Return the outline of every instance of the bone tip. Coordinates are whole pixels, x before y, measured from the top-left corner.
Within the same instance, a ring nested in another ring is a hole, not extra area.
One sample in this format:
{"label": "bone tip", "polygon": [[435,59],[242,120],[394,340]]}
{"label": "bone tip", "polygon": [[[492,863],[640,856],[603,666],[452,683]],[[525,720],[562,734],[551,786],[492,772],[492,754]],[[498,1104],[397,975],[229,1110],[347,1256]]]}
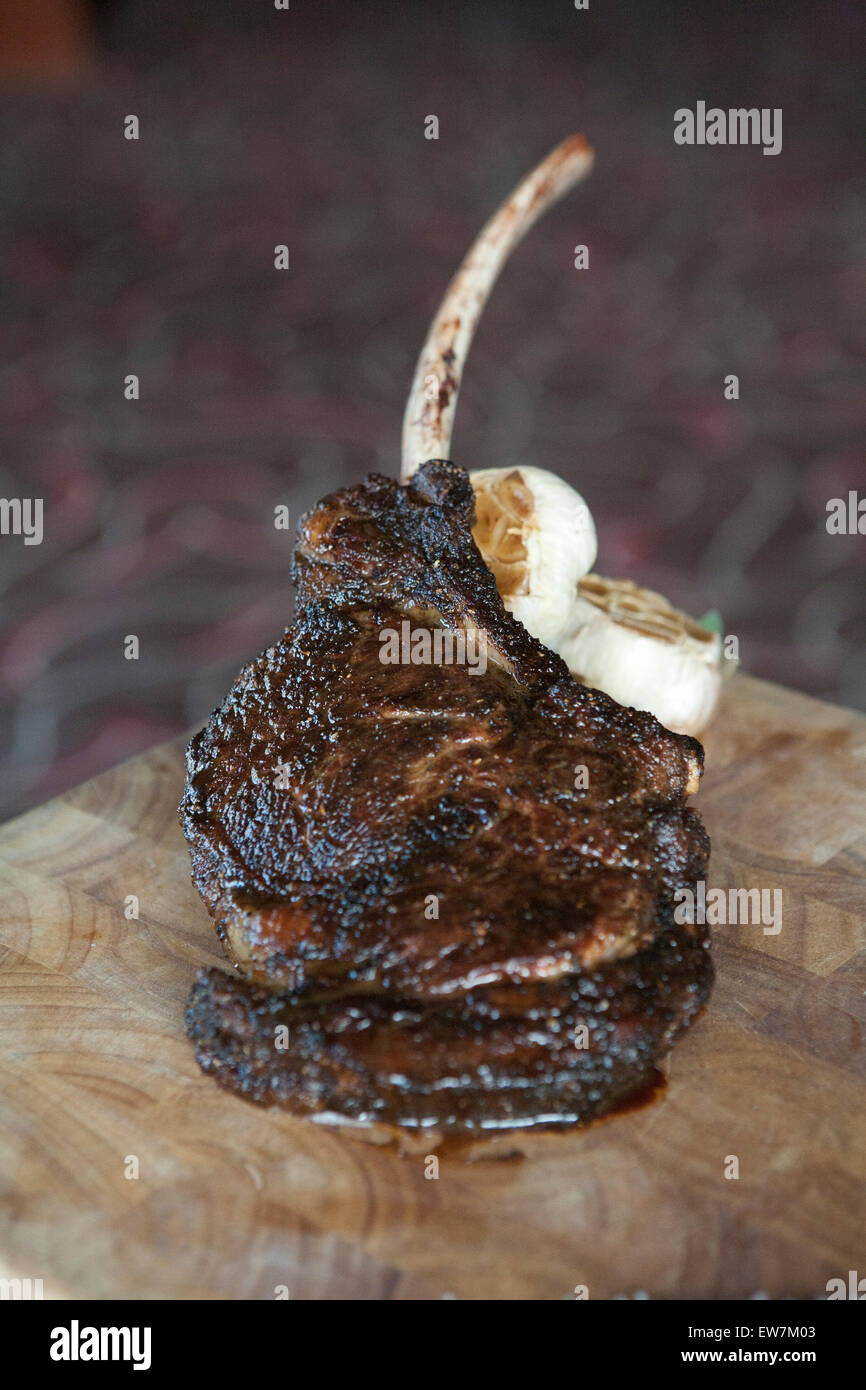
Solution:
{"label": "bone tip", "polygon": [[582,157],[594,160],[594,150],[582,133],[574,133],[563,141],[560,147],[563,156],[570,158],[575,157]]}

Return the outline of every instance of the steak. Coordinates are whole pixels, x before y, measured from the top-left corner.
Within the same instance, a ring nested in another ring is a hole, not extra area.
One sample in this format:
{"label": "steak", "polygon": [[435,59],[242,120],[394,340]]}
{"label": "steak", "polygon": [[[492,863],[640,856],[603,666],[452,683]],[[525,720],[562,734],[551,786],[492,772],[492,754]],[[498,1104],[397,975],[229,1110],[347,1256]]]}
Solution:
{"label": "steak", "polygon": [[[604,1113],[652,1082],[655,1066],[709,997],[713,970],[704,929],[674,920],[675,893],[705,875],[710,841],[685,799],[697,789],[703,761],[701,745],[577,682],[563,663],[508,614],[472,537],[474,499],[467,472],[451,463],[432,459],[405,486],[379,475],[325,498],[302,521],[293,562],[298,617],[277,643],[242,671],[226,701],[189,745],[181,822],[191,850],[192,873],[236,974],[205,970],[192,989],[186,1024],[202,1068],[246,1097],[322,1118],[471,1134],[538,1124],[574,1124]],[[391,662],[396,633],[403,659]]]}

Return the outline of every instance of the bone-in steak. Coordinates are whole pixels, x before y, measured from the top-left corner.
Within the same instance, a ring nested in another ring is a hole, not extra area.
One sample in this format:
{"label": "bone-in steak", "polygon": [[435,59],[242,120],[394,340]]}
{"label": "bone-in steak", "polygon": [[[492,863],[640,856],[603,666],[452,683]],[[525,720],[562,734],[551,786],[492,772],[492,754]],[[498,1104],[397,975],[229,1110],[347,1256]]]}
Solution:
{"label": "bone-in steak", "polygon": [[[404,487],[380,475],[324,499],[303,521],[293,563],[299,617],[279,642],[243,671],[226,701],[190,745],[181,820],[192,852],[193,876],[238,973],[204,972],[193,988],[186,1022],[203,1068],[249,1097],[306,1113],[462,1131],[589,1119],[648,1083],[654,1065],[706,1002],[713,975],[703,931],[673,922],[674,893],[704,875],[710,845],[700,820],[684,803],[697,786],[703,758],[700,745],[574,681],[564,664],[507,613],[472,538],[473,494],[464,469],[432,460]],[[481,633],[488,665],[385,663],[382,633]],[[278,1043],[278,1024],[288,1024],[288,1046]]]}

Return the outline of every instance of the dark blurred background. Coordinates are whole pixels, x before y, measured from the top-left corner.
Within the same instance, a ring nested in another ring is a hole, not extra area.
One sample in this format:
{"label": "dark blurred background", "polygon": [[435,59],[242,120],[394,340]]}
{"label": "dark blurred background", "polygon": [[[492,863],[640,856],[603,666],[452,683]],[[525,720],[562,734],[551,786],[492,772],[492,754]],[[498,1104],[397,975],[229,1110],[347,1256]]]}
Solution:
{"label": "dark blurred background", "polygon": [[[866,537],[827,535],[826,500],[863,485],[864,216],[862,207],[864,7],[858,3],[761,4],[558,3],[366,4],[294,0],[286,13],[267,1],[0,0],[2,297],[0,308],[0,497],[45,497],[43,545],[2,536],[0,816],[10,815],[206,717],[242,664],[278,634],[290,615],[288,564],[296,515],[326,492],[373,469],[396,473],[404,397],[432,310],[477,229],[516,180],[563,135],[582,129],[598,150],[592,179],[538,225],[507,267],[472,349],[452,455],[469,467],[530,462],[560,472],[584,492],[600,529],[599,571],[652,585],[694,614],[718,607],[749,671],[850,706],[866,707]],[[676,147],[672,113],[696,104],[783,108],[783,149]],[[292,533],[273,529],[276,504],[292,508]],[[590,245],[590,270],[573,269],[573,246]],[[291,270],[274,270],[275,244],[290,246]],[[723,377],[740,376],[740,401],[723,399]],[[140,117],[139,142],[122,138],[125,115]],[[123,637],[140,636],[140,660],[124,660]],[[141,379],[140,401],[123,399],[128,372]],[[424,139],[426,115],[439,116],[440,140]]]}

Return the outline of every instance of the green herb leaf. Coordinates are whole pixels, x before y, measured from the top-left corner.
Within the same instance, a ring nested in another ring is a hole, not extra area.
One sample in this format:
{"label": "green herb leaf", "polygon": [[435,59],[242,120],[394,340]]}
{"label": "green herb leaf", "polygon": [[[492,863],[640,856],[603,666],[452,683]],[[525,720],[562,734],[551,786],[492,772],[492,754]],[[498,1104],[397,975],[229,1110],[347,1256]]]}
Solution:
{"label": "green herb leaf", "polygon": [[718,610],[713,609],[707,611],[703,616],[698,619],[698,624],[708,630],[722,636],[724,631],[721,614]]}

